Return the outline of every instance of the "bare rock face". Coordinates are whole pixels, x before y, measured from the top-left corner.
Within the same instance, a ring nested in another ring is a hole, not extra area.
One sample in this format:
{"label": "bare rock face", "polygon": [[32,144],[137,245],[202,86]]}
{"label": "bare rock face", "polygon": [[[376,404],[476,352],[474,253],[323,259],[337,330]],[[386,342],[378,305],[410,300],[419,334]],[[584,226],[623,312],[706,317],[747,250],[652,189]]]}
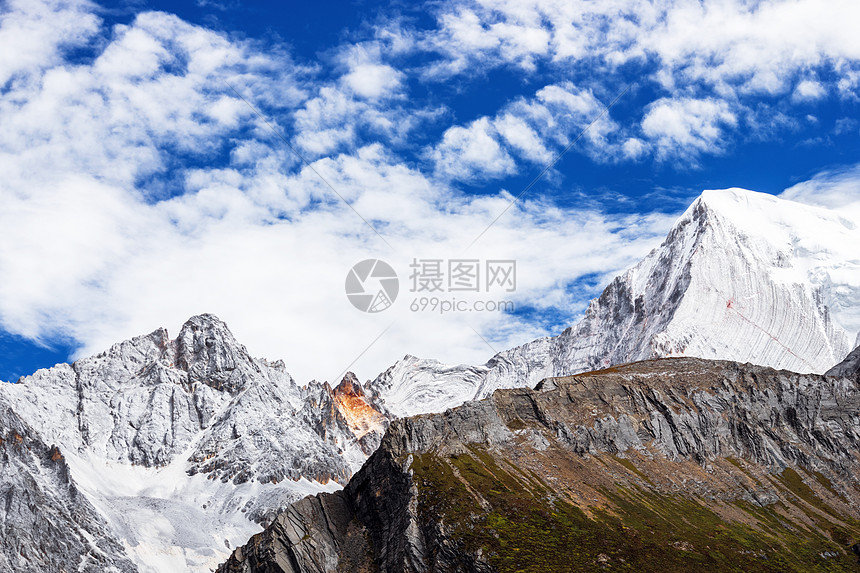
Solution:
{"label": "bare rock face", "polygon": [[369,571],[402,572],[588,571],[617,568],[646,571],[766,571],[853,570],[857,560],[851,549],[860,539],[860,387],[854,379],[800,374],[729,362],[680,358],[641,362],[570,377],[547,379],[533,389],[498,390],[490,398],[437,414],[401,419],[391,423],[379,449],[341,492],[308,498],[292,506],[219,568],[220,573]]}
{"label": "bare rock face", "polygon": [[106,571],[136,572],[137,568],[125,555],[124,548],[98,513],[76,486],[61,450],[55,446],[48,447],[33,429],[25,423],[8,407],[0,405],[0,529],[2,536],[0,547],[0,571],[33,572],[73,570],[94,573]]}
{"label": "bare rock face", "polygon": [[845,377],[857,379],[860,378],[860,346],[858,346],[841,362],[826,372],[826,375],[831,376]]}
{"label": "bare rock face", "polygon": [[248,381],[261,374],[261,370],[245,348],[237,342],[225,324],[213,315],[206,314],[193,317],[184,324],[175,342],[176,365],[188,373],[188,383],[192,385],[197,382],[201,382],[217,390],[222,390],[235,395]]}
{"label": "bare rock face", "polygon": [[358,438],[363,452],[369,456],[377,449],[387,427],[390,421],[388,414],[382,412],[379,405],[369,396],[365,392],[361,384],[353,373],[348,372],[339,385],[332,390],[331,396],[337,411],[346,423],[350,433]]}

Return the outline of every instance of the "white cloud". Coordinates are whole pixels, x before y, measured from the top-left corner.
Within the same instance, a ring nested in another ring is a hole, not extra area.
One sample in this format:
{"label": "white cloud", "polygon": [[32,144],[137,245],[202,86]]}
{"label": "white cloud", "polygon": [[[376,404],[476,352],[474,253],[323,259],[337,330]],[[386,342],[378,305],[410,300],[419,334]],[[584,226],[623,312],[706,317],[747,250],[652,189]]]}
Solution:
{"label": "white cloud", "polygon": [[799,82],[792,95],[792,100],[796,102],[809,101],[814,101],[823,98],[826,94],[826,90],[820,82],[813,80],[804,80]]}
{"label": "white cloud", "polygon": [[372,41],[346,46],[336,58],[346,67],[347,71],[340,79],[347,89],[360,98],[375,99],[402,95],[400,92],[405,74],[382,61],[383,52],[388,51],[394,52],[410,48],[389,33],[387,42],[380,40]]}
{"label": "white cloud", "polygon": [[848,133],[856,133],[860,124],[857,119],[849,117],[843,117],[835,121],[834,128],[834,132],[836,135],[840,135]]}
{"label": "white cloud", "polygon": [[356,141],[356,122],[354,118],[358,117],[363,106],[339,90],[326,85],[320,89],[316,97],[309,100],[303,108],[297,112],[295,122],[298,134],[295,139],[301,148],[316,155],[323,155],[333,152],[344,144],[353,145]]}
{"label": "white cloud", "polygon": [[447,57],[447,62],[437,62],[432,69],[437,74],[479,71],[489,65],[512,64],[530,68],[536,58],[559,62],[587,59],[603,60],[610,66],[653,57],[660,66],[657,76],[668,86],[685,85],[702,80],[718,88],[735,87],[746,91],[785,92],[795,72],[826,64],[835,66],[840,76],[851,71],[847,63],[860,59],[860,42],[853,24],[860,19],[860,5],[850,0],[835,0],[824,5],[817,0],[747,2],[743,0],[712,2],[610,0],[599,2],[580,0],[466,0],[443,5],[438,16],[438,29],[430,32],[425,42]]}
{"label": "white cloud", "polygon": [[[27,79],[0,93],[0,169],[5,175],[0,191],[0,277],[0,321],[5,330],[46,341],[61,333],[82,344],[81,355],[99,351],[113,342],[165,325],[174,332],[191,313],[213,312],[225,319],[255,354],[285,359],[298,380],[335,377],[392,320],[395,326],[353,369],[370,378],[407,352],[453,361],[481,362],[493,354],[460,316],[419,315],[408,311],[408,293],[387,313],[371,317],[352,308],[342,292],[347,269],[359,259],[380,255],[394,264],[405,281],[411,257],[454,257],[511,202],[509,193],[468,197],[407,165],[384,145],[341,140],[333,130],[342,117],[360,115],[349,127],[400,132],[401,111],[358,100],[361,95],[340,76],[312,91],[287,56],[265,57],[249,43],[236,41],[162,13],[142,13],[129,25],[97,32],[100,48],[89,63],[65,62],[51,50],[14,73]],[[577,303],[564,294],[564,283],[585,273],[612,272],[630,264],[657,243],[672,219],[664,216],[609,217],[593,210],[564,210],[538,200],[516,204],[469,253],[469,257],[518,259],[520,289],[510,296],[519,303],[556,306],[560,316],[577,314]],[[513,161],[499,141],[541,160],[548,131],[588,116],[587,91],[574,98],[549,89],[543,103],[531,109],[526,137],[502,115],[447,132],[435,150],[461,162],[462,174],[509,172]],[[307,128],[306,148],[316,144],[320,153],[345,144],[353,148],[312,164],[396,249],[392,252],[307,167],[303,167],[225,84],[225,79],[266,109],[274,125]],[[497,333],[492,341],[501,349],[545,333],[542,326],[498,314],[476,313],[465,319],[479,331]],[[48,17],[34,35],[48,41],[53,24]],[[568,119],[554,123],[550,107],[565,108]]]}
{"label": "white cloud", "polygon": [[[165,325],[174,331],[191,313],[213,312],[224,318],[255,354],[285,359],[299,380],[333,377],[393,320],[394,326],[354,369],[369,378],[407,352],[452,361],[481,362],[492,353],[470,327],[494,334],[493,343],[502,349],[546,333],[540,324],[501,315],[438,316],[410,313],[405,283],[398,306],[377,316],[353,310],[342,291],[346,271],[357,260],[377,255],[392,262],[405,280],[412,257],[455,258],[512,201],[510,193],[469,196],[457,192],[451,181],[480,181],[517,173],[517,160],[544,166],[602,111],[609,86],[557,80],[450,129],[420,149],[436,170],[429,174],[397,154],[422,124],[440,113],[409,100],[408,79],[419,74],[426,80],[450,78],[454,74],[484,74],[494,66],[514,66],[526,79],[543,65],[564,71],[578,61],[594,66],[596,76],[634,60],[652,65],[660,96],[645,110],[638,126],[622,126],[608,113],[577,143],[577,150],[600,162],[639,160],[653,152],[660,159],[694,161],[702,153],[722,153],[741,121],[761,135],[768,125],[796,126],[788,111],[750,112],[749,99],[762,92],[786,99],[836,93],[846,99],[857,86],[858,40],[851,24],[854,3],[833,3],[843,11],[838,17],[811,1],[746,3],[734,0],[719,3],[539,0],[492,2],[440,4],[439,28],[422,33],[402,29],[398,23],[374,31],[374,41],[341,47],[326,71],[299,66],[278,46],[263,54],[254,43],[236,40],[159,12],[143,12],[128,25],[106,30],[89,4],[69,2],[8,2],[0,19],[0,45],[24,46],[19,56],[0,50],[0,172],[5,174],[0,190],[0,277],[0,323],[10,331],[39,339],[65,334],[83,344],[82,353],[96,352],[115,341]],[[661,239],[673,217],[658,215],[609,216],[591,208],[563,209],[535,197],[515,205],[468,254],[476,258],[516,258],[520,275],[514,302],[555,309],[561,320],[574,319],[582,303],[566,293],[565,283],[595,272],[606,278],[637,260]],[[784,196],[812,202],[849,204],[856,191],[856,169],[826,174],[785,191]],[[228,82],[261,108],[272,123],[313,162],[313,167],[395,246],[392,251],[233,94]],[[432,49],[441,57],[423,70],[397,66],[398,57]],[[95,57],[83,63],[63,60],[67,48],[89,49]],[[830,65],[836,79],[816,71]]]}
{"label": "white cloud", "polygon": [[543,167],[551,162],[555,156],[582,134],[580,146],[594,161],[605,162],[612,161],[627,154],[620,142],[622,132],[617,124],[607,114],[601,117],[604,106],[591,91],[564,82],[545,86],[537,91],[532,99],[520,98],[506,105],[494,117],[484,116],[465,126],[454,126],[446,131],[442,141],[429,152],[438,172],[452,179],[468,180],[497,178],[515,172],[514,155]]}
{"label": "white cloud", "polygon": [[250,51],[250,46],[232,43],[220,35],[190,25],[164,13],[143,13],[129,26],[120,26],[92,64],[58,64],[43,70],[35,66],[29,72],[39,80],[13,86],[0,101],[0,127],[7,133],[0,144],[0,158],[11,180],[83,172],[105,181],[131,187],[137,180],[152,177],[168,168],[176,151],[200,158],[214,153],[225,135],[237,127],[239,120],[257,122],[252,112],[227,87],[228,80],[242,90],[249,75],[266,84],[267,90],[281,93],[281,106],[301,100],[301,92],[289,70],[282,70],[278,76],[268,76],[277,63]]}
{"label": "white cloud", "polygon": [[787,199],[804,203],[838,210],[842,212],[853,212],[860,217],[860,164],[822,171],[809,180],[798,183],[782,192],[781,197]]}
{"label": "white cloud", "polygon": [[493,120],[493,127],[509,146],[515,149],[527,159],[534,162],[547,163],[552,159],[552,155],[544,144],[540,135],[522,118],[510,113],[505,113]]}
{"label": "white cloud", "polygon": [[86,1],[58,1],[35,2],[28,0],[10,0],[0,7],[0,46],[14,46],[16,49],[0,49],[0,87],[5,86],[10,80],[21,79],[60,61],[62,51],[69,46],[84,45],[98,31],[99,20],[92,12],[93,4]]}
{"label": "white cloud", "polygon": [[[436,28],[425,33],[422,44],[442,56],[426,66],[425,77],[442,81],[454,75],[485,76],[492,68],[517,66],[526,72],[548,70],[573,77],[582,72],[592,79],[606,77],[604,88],[627,73],[622,67],[649,70],[641,82],[656,85],[661,92],[651,110],[657,115],[644,122],[654,130],[657,119],[665,124],[693,99],[720,102],[724,126],[744,121],[755,139],[778,135],[791,127],[794,112],[801,120],[808,111],[794,111],[789,104],[816,103],[832,92],[844,99],[855,99],[860,79],[860,39],[853,23],[860,20],[860,4],[851,0],[837,0],[823,4],[817,0],[765,1],[728,0],[716,2],[609,0],[598,2],[583,0],[462,0],[440,5]],[[675,133],[694,147],[679,146],[669,135],[652,146],[616,149],[603,145],[603,155],[620,159],[652,148],[664,157],[676,150],[683,153],[675,159],[689,161],[699,154],[722,151],[713,134],[716,124],[704,122],[699,124],[701,137],[689,137],[696,126],[678,127]],[[670,99],[679,100],[673,107],[660,107]],[[541,38],[528,43],[520,38]]]}
{"label": "white cloud", "polygon": [[403,82],[407,74],[382,61],[383,53],[395,55],[401,51],[410,49],[410,42],[393,33],[383,34],[388,40],[376,40],[342,47],[332,59],[341,73],[336,79],[318,82],[314,93],[295,114],[295,143],[305,152],[315,157],[356,149],[364,138],[370,137],[401,145],[415,128],[439,114],[437,110],[421,108],[406,100]]}
{"label": "white cloud", "polygon": [[642,121],[642,132],[653,140],[657,148],[658,157],[666,158],[677,157],[694,160],[698,153],[704,152],[715,153],[721,151],[724,146],[723,137],[725,128],[735,126],[738,121],[725,102],[711,99],[671,99],[665,98],[652,103]]}
{"label": "white cloud", "polygon": [[487,118],[481,118],[464,127],[457,126],[447,129],[441,141],[429,154],[437,172],[443,176],[463,180],[500,177],[514,172],[514,161],[500,145],[497,139],[497,134]]}
{"label": "white cloud", "polygon": [[377,98],[395,91],[400,85],[403,74],[390,66],[377,64],[362,64],[354,66],[351,70],[343,79],[346,85],[359,96],[366,98]]}
{"label": "white cloud", "polygon": [[[172,331],[191,313],[210,311],[222,316],[255,354],[285,358],[298,379],[332,378],[393,320],[394,328],[352,369],[369,378],[407,352],[458,362],[481,362],[493,354],[464,321],[480,331],[505,333],[492,342],[500,349],[546,333],[539,326],[488,313],[463,317],[410,313],[407,274],[412,257],[445,258],[462,256],[462,248],[509,203],[510,194],[465,199],[395,162],[377,145],[352,156],[341,156],[315,165],[362,214],[380,228],[397,251],[389,251],[344,204],[324,194],[325,207],[292,214],[289,220],[274,219],[269,207],[254,200],[253,190],[272,174],[245,173],[240,182],[234,173],[197,173],[193,181],[201,190],[152,205],[142,203],[121,188],[102,186],[91,180],[72,180],[48,193],[39,188],[39,201],[10,201],[0,224],[28,242],[15,241],[13,251],[0,251],[0,267],[7,278],[0,292],[5,327],[32,336],[50,336],[60,331],[85,344],[80,354],[95,353],[114,341],[166,324]],[[470,253],[469,257],[517,259],[519,290],[511,295],[497,294],[494,300],[511,298],[519,304],[554,305],[560,313],[577,314],[563,293],[563,281],[594,272],[613,272],[633,262],[657,243],[672,218],[631,216],[620,220],[591,211],[562,210],[536,201],[515,206]],[[346,271],[354,262],[372,256],[381,256],[393,264],[403,280],[401,299],[391,311],[375,317],[353,310],[342,293]],[[286,182],[306,187],[319,184],[307,168]],[[535,250],[534,244],[553,246]]]}
{"label": "white cloud", "polygon": [[622,151],[626,157],[633,160],[637,160],[647,153],[647,145],[639,138],[632,137],[626,140],[622,145]]}

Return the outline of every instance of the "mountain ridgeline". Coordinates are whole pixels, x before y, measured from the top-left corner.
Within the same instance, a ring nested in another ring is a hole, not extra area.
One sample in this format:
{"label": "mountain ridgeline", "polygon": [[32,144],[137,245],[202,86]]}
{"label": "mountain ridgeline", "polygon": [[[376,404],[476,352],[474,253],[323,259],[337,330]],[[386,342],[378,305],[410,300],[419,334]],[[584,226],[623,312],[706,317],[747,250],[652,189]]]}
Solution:
{"label": "mountain ridgeline", "polygon": [[120,343],[95,356],[41,370],[0,389],[0,571],[210,572],[228,559],[223,571],[551,571],[562,558],[577,570],[717,567],[730,570],[741,560],[763,570],[837,570],[853,565],[848,550],[857,540],[857,378],[860,350],[849,354],[860,330],[860,226],[837,213],[742,190],[704,192],[677,221],[663,243],[632,268],[613,279],[576,324],[555,337],[539,339],[498,354],[482,365],[452,365],[408,355],[364,385],[350,372],[342,381],[297,384],[283,362],[254,358],[216,316],[191,317],[173,339],[164,328]]}
{"label": "mountain ridgeline", "polygon": [[[4,535],[0,548],[0,571],[59,571],[45,563],[74,563],[79,571],[104,571],[106,562],[122,571],[211,570],[229,554],[229,548],[244,541],[291,503],[309,494],[341,487],[377,447],[389,420],[367,397],[351,372],[335,389],[326,383],[296,384],[281,363],[252,358],[223,322],[211,314],[190,318],[172,341],[164,329],[123,342],[96,356],[42,370],[13,384],[0,384],[0,490],[6,498],[0,512]],[[34,524],[52,511],[49,523],[65,537]],[[61,541],[66,553],[54,550],[47,540]]]}
{"label": "mountain ridgeline", "polygon": [[489,397],[445,412],[393,421],[376,452],[342,491],[305,498],[280,515],[267,529],[236,550],[218,573],[441,572],[565,572],[607,570],[654,571],[857,571],[860,535],[860,394],[855,370],[845,377],[799,374],[732,362],[679,358],[639,362],[575,376],[545,379],[534,389],[499,390]]}

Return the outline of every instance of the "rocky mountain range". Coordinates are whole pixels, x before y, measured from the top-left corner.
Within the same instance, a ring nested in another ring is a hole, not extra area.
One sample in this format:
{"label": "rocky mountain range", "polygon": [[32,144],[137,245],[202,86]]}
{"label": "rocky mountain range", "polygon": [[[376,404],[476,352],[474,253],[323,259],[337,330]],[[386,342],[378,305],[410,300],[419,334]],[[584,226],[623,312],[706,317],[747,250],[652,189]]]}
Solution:
{"label": "rocky mountain range", "polygon": [[440,572],[566,572],[608,570],[655,571],[856,571],[860,565],[860,391],[853,362],[841,365],[850,377],[799,374],[746,364],[690,358],[673,358],[640,362],[569,377],[546,379],[535,388],[498,390],[489,397],[442,413],[394,420],[377,451],[341,492],[319,494],[294,504],[218,569],[219,573]]}
{"label": "rocky mountain range", "polygon": [[[499,354],[482,366],[452,365],[408,356],[364,385],[350,372],[336,387],[325,382],[295,383],[283,362],[255,358],[236,341],[225,324],[211,314],[191,317],[172,340],[165,328],[119,343],[99,355],[39,371],[12,384],[0,383],[0,528],[0,571],[211,571],[264,526],[291,527],[293,510],[319,516],[328,511],[347,512],[330,520],[332,544],[319,546],[326,559],[374,569],[377,557],[342,548],[368,541],[366,526],[350,517],[358,508],[350,497],[385,454],[375,454],[391,420],[420,414],[444,412],[471,400],[521,394],[494,394],[497,389],[520,388],[528,396],[538,382],[638,360],[677,356],[727,359],[802,372],[792,375],[761,371],[792,383],[827,380],[818,375],[846,357],[860,328],[860,263],[852,246],[858,244],[857,227],[838,215],[747,191],[705,192],[679,220],[664,242],[640,263],[614,280],[589,307],[582,320],[556,337],[540,339]],[[413,538],[445,540],[444,532],[416,531],[414,495],[406,512],[392,504]],[[829,372],[842,381],[856,379],[857,352]],[[230,567],[245,567],[249,559],[270,563],[247,547]],[[596,448],[592,455],[619,472],[613,451]],[[462,475],[462,469],[440,458],[430,470]],[[552,442],[539,431],[528,430],[537,450]],[[336,491],[349,484],[345,493],[293,503],[309,495]],[[392,456],[428,454],[403,444]],[[564,425],[586,435],[590,430],[570,417]],[[743,415],[762,414],[763,402]],[[267,544],[272,529],[253,543]],[[786,467],[807,463],[785,457]],[[675,427],[652,426],[669,436]],[[441,444],[449,437],[446,429],[433,443]],[[722,364],[704,369],[743,369]],[[458,412],[480,413],[473,404]],[[281,543],[270,551],[286,556]],[[344,525],[350,541],[338,538]],[[837,431],[829,419],[823,431]],[[778,416],[796,416],[787,408]],[[631,419],[645,410],[625,413]],[[835,473],[828,483],[841,484]]]}
{"label": "rocky mountain range", "polygon": [[[0,546],[0,570],[41,571],[51,559],[107,570],[106,563],[121,571],[211,570],[229,554],[229,549],[248,538],[290,503],[310,493],[341,488],[377,446],[389,421],[364,395],[354,376],[350,374],[335,389],[323,382],[298,386],[281,363],[255,359],[234,338],[225,324],[210,314],[191,318],[172,341],[164,329],[115,345],[100,355],[40,371],[13,384],[0,384],[0,428],[3,471],[0,482],[6,503],[0,507],[5,539]],[[47,517],[49,509],[57,513],[49,522],[59,533],[32,524]],[[43,541],[48,538],[69,548],[64,554]]]}

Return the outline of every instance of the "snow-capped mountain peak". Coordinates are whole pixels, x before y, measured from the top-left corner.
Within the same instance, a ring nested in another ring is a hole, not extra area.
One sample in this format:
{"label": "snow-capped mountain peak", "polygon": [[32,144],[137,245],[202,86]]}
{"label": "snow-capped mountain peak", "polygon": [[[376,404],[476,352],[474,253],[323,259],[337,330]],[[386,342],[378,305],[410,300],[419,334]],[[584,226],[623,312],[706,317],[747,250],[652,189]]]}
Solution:
{"label": "snow-capped mountain peak", "polygon": [[[663,242],[636,265],[615,278],[589,306],[581,320],[556,337],[539,339],[498,354],[481,367],[452,366],[415,358],[403,359],[373,382],[370,390],[380,392],[387,408],[398,415],[440,411],[461,404],[469,389],[475,389],[472,398],[483,398],[500,388],[534,385],[545,377],[568,375],[634,361],[660,357],[689,356],[745,362],[806,373],[822,373],[837,363],[860,341],[860,255],[855,248],[860,242],[860,224],[841,214],[742,189],[703,192],[679,218]],[[423,393],[411,390],[416,384],[423,388]]]}
{"label": "snow-capped mountain peak", "polygon": [[486,366],[446,365],[436,360],[419,358],[407,355],[369,383],[367,391],[378,398],[379,404],[396,417],[404,417],[420,413],[440,411],[473,398],[487,371]]}
{"label": "snow-capped mountain peak", "polygon": [[[16,384],[0,383],[0,407],[7,407],[37,434],[38,443],[54,444],[67,461],[74,490],[82,493],[97,512],[97,524],[87,524],[87,531],[100,531],[113,546],[123,546],[140,571],[209,570],[225,557],[229,545],[243,541],[286,505],[310,493],[338,489],[377,447],[389,419],[362,391],[351,372],[334,391],[327,383],[298,386],[281,363],[253,358],[218,317],[206,314],[189,318],[173,341],[164,328],[117,344],[95,356],[39,371]],[[82,556],[69,556],[68,562],[77,562]],[[73,513],[73,507],[56,509]]]}
{"label": "snow-capped mountain peak", "polygon": [[[80,532],[68,540],[68,562],[94,563],[81,569],[88,572],[108,560],[118,569],[132,571],[209,570],[289,503],[307,494],[340,488],[378,446],[391,417],[443,411],[501,388],[535,385],[541,380],[649,358],[687,356],[747,362],[801,372],[824,372],[849,354],[860,328],[860,225],[842,215],[742,189],[704,192],[677,221],[663,242],[635,266],[616,277],[590,305],[579,322],[555,337],[542,338],[500,353],[481,366],[449,365],[408,355],[363,387],[351,372],[333,388],[328,382],[296,385],[283,363],[253,358],[216,316],[203,314],[187,320],[174,340],[164,328],[114,345],[99,355],[39,371],[15,384],[0,384],[0,430],[0,439],[13,449],[7,465],[43,489],[57,519]],[[6,477],[14,503],[28,504],[24,482]],[[19,559],[4,546],[4,557],[24,571],[40,570]],[[85,497],[87,511],[75,513],[75,498]],[[839,368],[856,371],[856,353]]]}
{"label": "snow-capped mountain peak", "polygon": [[191,318],[183,325],[176,340],[176,366],[188,372],[189,383],[202,382],[218,390],[224,390],[232,394],[238,392],[246,382],[261,372],[259,367],[249,354],[244,346],[237,342],[225,323],[212,314],[202,314]]}

